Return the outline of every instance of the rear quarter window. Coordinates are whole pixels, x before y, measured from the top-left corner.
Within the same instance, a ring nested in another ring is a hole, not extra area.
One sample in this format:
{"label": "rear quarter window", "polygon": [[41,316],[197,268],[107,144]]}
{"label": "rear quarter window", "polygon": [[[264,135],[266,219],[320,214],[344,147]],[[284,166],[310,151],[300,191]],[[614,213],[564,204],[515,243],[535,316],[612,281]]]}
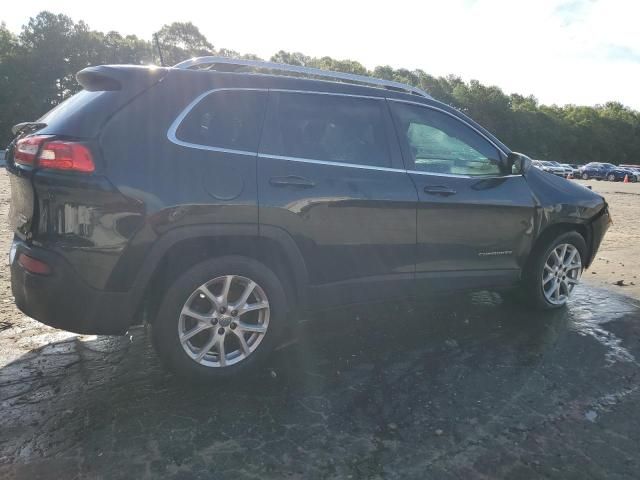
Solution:
{"label": "rear quarter window", "polygon": [[223,90],[212,92],[203,98],[189,111],[176,130],[176,139],[184,143],[213,148],[252,152],[257,152],[267,96],[267,92],[246,90]]}

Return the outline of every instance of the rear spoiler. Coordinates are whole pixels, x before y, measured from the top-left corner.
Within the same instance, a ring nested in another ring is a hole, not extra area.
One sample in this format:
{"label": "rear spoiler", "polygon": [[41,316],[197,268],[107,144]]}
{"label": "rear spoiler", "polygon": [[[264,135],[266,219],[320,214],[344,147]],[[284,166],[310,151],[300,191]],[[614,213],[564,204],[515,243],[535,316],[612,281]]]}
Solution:
{"label": "rear spoiler", "polygon": [[101,66],[89,67],[82,70],[75,75],[78,82],[85,90],[92,91],[116,91],[133,87],[137,90],[142,90],[153,85],[164,77],[170,71],[166,68],[149,66],[117,65],[103,65]]}
{"label": "rear spoiler", "polygon": [[28,130],[31,131],[35,131],[40,129],[46,127],[46,123],[38,122],[23,122],[17,124],[12,127],[11,131],[14,136],[16,136],[24,131]]}

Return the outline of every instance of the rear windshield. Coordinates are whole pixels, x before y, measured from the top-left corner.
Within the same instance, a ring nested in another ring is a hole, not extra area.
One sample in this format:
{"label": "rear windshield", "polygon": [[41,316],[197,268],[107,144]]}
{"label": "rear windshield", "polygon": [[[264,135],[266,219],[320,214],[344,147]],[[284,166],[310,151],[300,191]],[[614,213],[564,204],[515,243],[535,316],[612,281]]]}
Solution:
{"label": "rear windshield", "polygon": [[95,91],[93,92],[83,90],[70,97],[58,105],[41,117],[38,121],[50,125],[57,121],[59,119],[67,117],[80,109],[89,102],[106,92]]}

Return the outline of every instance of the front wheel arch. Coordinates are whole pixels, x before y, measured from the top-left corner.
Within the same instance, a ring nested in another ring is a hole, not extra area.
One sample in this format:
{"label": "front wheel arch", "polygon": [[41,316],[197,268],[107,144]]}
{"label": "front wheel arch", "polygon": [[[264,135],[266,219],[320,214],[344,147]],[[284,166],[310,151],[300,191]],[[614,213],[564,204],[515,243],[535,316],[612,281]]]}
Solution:
{"label": "front wheel arch", "polygon": [[533,254],[535,250],[545,246],[554,238],[568,232],[574,231],[582,236],[587,246],[586,258],[582,258],[586,268],[590,263],[590,261],[586,261],[591,258],[591,230],[588,225],[582,224],[562,223],[557,223],[549,226],[542,231],[535,240],[528,258]]}
{"label": "front wheel arch", "polygon": [[565,305],[566,300],[561,304],[555,304],[551,303],[545,297],[543,290],[543,284],[541,275],[544,275],[544,265],[553,249],[564,242],[576,247],[580,255],[580,260],[582,264],[582,271],[586,268],[585,258],[588,256],[589,248],[584,236],[574,229],[570,229],[564,230],[558,227],[546,232],[545,236],[540,238],[530,255],[522,275],[522,281],[520,287],[522,296],[527,303],[533,307],[539,309],[550,309],[559,308]]}

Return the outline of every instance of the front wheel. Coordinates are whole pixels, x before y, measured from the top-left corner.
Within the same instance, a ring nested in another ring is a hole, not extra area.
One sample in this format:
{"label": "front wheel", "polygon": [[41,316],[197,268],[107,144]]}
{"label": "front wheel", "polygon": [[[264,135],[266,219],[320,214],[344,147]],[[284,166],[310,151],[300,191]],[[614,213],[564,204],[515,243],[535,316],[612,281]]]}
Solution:
{"label": "front wheel", "polygon": [[616,180],[616,178],[614,174],[610,174],[609,176],[608,174],[607,180],[611,182],[615,182]]}
{"label": "front wheel", "polygon": [[568,232],[558,236],[552,241],[534,248],[523,274],[523,293],[532,306],[542,309],[553,309],[562,307],[566,304],[575,287],[579,283],[583,269],[583,261],[586,257],[586,244],[582,236],[576,232]]}
{"label": "front wheel", "polygon": [[583,180],[587,180],[589,179],[589,175],[586,173],[582,173],[581,179],[582,178]]}
{"label": "front wheel", "polygon": [[281,282],[273,272],[261,263],[249,258],[237,256],[228,256],[205,261],[191,268],[176,279],[166,292],[157,317],[152,325],[152,337],[155,348],[163,363],[180,376],[193,380],[205,381],[233,376],[258,366],[273,349],[284,327],[287,309],[286,298]]}

